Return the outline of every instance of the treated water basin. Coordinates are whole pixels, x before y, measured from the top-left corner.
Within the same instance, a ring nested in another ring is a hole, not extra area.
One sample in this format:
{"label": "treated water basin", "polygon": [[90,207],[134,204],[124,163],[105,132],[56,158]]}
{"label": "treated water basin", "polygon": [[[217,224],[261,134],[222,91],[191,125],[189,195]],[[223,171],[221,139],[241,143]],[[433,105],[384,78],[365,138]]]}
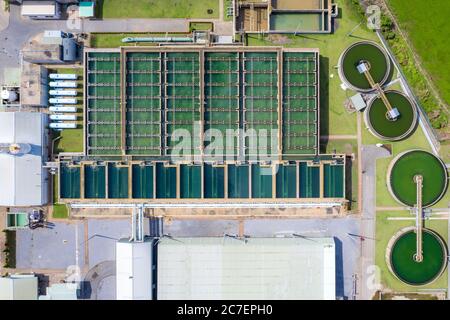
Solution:
{"label": "treated water basin", "polygon": [[393,162],[389,175],[390,188],[395,198],[403,204],[411,207],[415,205],[417,200],[416,189],[416,184],[414,180],[414,175],[422,175],[423,179],[422,198],[423,207],[430,206],[439,200],[443,195],[447,186],[447,171],[440,159],[428,152],[420,150],[413,150],[399,155]]}
{"label": "treated water basin", "polygon": [[95,165],[85,165],[85,198],[89,199],[102,198],[106,198],[106,170],[104,165],[99,166]]}
{"label": "treated water basin", "polygon": [[307,31],[320,31],[323,29],[322,22],[322,15],[319,13],[272,13],[270,16],[270,30],[277,31],[289,31],[294,32],[298,30]]}
{"label": "treated water basin", "polygon": [[416,251],[416,234],[414,230],[410,230],[401,235],[397,238],[392,247],[390,255],[390,260],[391,268],[395,275],[402,281],[411,285],[424,285],[433,281],[443,272],[446,266],[446,258],[447,252],[444,241],[435,233],[427,229],[423,229],[423,262],[417,262],[414,258]]}
{"label": "treated water basin", "polygon": [[390,69],[390,61],[383,49],[373,42],[357,42],[345,50],[340,59],[340,73],[344,78],[343,80],[356,90],[365,91],[371,91],[372,88],[364,74],[359,73],[357,66],[360,61],[367,61],[370,65],[370,73],[375,83],[383,84],[389,75]]}
{"label": "treated water basin", "polygon": [[154,198],[154,186],[153,182],[154,176],[154,165],[146,165],[132,164],[132,197],[136,199],[145,199]]}
{"label": "treated water basin", "polygon": [[387,108],[380,97],[377,97],[370,102],[366,112],[366,119],[371,130],[379,138],[387,140],[398,140],[404,138],[414,130],[417,122],[417,112],[413,103],[404,95],[396,91],[386,91],[385,94],[390,103],[393,108],[397,108],[400,114],[400,116],[394,120],[391,120],[386,116]]}
{"label": "treated water basin", "polygon": [[80,187],[81,181],[80,179],[81,169],[79,166],[75,167],[76,166],[72,167],[65,164],[61,164],[60,171],[60,198],[65,199],[76,199],[80,198]]}

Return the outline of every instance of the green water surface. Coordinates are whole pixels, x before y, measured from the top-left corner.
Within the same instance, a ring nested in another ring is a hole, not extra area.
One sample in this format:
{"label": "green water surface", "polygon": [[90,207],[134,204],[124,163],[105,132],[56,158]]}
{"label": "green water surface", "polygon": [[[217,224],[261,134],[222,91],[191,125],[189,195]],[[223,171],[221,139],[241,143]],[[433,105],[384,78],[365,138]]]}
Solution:
{"label": "green water surface", "polygon": [[401,115],[394,121],[389,120],[386,116],[387,108],[379,96],[373,102],[369,110],[369,121],[375,132],[384,137],[389,138],[397,138],[407,133],[415,125],[414,118],[414,114],[416,111],[414,107],[405,96],[397,92],[389,91],[384,93],[394,109],[396,107]]}
{"label": "green water surface", "polygon": [[360,42],[349,49],[344,55],[342,61],[342,71],[347,81],[355,87],[365,90],[370,89],[371,87],[364,74],[359,73],[356,67],[359,61],[364,60],[369,62],[371,67],[370,72],[374,81],[377,83],[381,83],[388,74],[389,70],[388,66],[389,62],[381,49],[376,45],[366,42]]}
{"label": "green water surface", "polygon": [[393,192],[400,202],[408,206],[414,206],[416,203],[416,184],[414,181],[414,176],[419,174],[423,176],[422,202],[424,207],[431,205],[440,199],[445,191],[447,175],[446,171],[439,159],[430,153],[424,151],[416,150],[407,153],[400,157],[394,165],[390,174],[391,187]]}
{"label": "green water surface", "polygon": [[412,230],[402,235],[399,239],[396,240],[391,252],[391,266],[398,278],[407,283],[413,285],[423,285],[432,281],[438,276],[445,265],[445,260],[446,252],[437,236],[425,229],[423,233],[423,262],[417,262],[413,259],[416,252],[416,232]]}

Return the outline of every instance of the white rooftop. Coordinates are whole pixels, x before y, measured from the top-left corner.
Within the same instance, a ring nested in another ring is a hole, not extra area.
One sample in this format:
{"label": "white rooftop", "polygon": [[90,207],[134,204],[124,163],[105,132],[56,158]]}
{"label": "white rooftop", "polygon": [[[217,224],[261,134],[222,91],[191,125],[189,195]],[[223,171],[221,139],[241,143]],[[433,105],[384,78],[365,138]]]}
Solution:
{"label": "white rooftop", "polygon": [[16,275],[12,275],[7,277],[0,277],[0,300],[38,300],[38,279],[33,275]]}
{"label": "white rooftop", "polygon": [[126,239],[122,239],[116,243],[116,300],[152,300],[152,265],[153,243],[152,241],[144,242],[130,242]]}
{"label": "white rooftop", "polygon": [[172,299],[188,300],[201,299],[214,299],[219,300],[240,299],[259,299],[263,300],[278,299],[335,299],[335,246],[333,238],[248,238],[246,242],[232,238],[162,238],[158,245],[158,264],[157,295],[159,300]]}
{"label": "white rooftop", "polygon": [[25,143],[31,145],[31,152],[15,156],[5,153],[0,153],[0,172],[2,179],[0,179],[0,206],[33,206],[42,205],[47,202],[47,187],[46,174],[42,168],[42,156],[44,152],[43,146],[45,125],[46,121],[45,115],[35,112],[0,112],[0,144]]}

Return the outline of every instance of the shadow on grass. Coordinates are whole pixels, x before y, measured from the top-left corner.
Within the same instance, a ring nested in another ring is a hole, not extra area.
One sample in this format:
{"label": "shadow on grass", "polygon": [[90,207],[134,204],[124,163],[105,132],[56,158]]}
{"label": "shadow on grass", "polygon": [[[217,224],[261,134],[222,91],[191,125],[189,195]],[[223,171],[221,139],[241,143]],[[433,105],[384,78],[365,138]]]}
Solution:
{"label": "shadow on grass", "polygon": [[[104,0],[97,0],[96,3],[96,19],[102,20],[103,18],[103,10]],[[125,2],[124,5],[126,5]]]}
{"label": "shadow on grass", "polygon": [[328,143],[329,127],[329,79],[329,58],[321,55],[319,59],[320,67],[320,107],[319,111],[320,115],[320,130],[319,135],[324,137],[324,140],[320,139],[320,149],[322,153],[325,153],[327,148]]}

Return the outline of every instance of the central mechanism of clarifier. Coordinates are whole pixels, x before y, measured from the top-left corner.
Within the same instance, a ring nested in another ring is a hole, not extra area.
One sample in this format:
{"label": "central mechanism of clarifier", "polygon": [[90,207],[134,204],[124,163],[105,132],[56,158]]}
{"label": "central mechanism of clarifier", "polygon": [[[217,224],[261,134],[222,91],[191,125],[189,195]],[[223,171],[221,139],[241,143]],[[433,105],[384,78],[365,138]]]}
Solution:
{"label": "central mechanism of clarifier", "polygon": [[360,74],[364,74],[367,80],[372,88],[377,91],[379,96],[382,100],[387,109],[386,117],[388,120],[395,121],[401,115],[396,107],[392,107],[384,92],[379,83],[375,83],[369,71],[371,67],[369,62],[362,60],[357,64],[357,69]]}

